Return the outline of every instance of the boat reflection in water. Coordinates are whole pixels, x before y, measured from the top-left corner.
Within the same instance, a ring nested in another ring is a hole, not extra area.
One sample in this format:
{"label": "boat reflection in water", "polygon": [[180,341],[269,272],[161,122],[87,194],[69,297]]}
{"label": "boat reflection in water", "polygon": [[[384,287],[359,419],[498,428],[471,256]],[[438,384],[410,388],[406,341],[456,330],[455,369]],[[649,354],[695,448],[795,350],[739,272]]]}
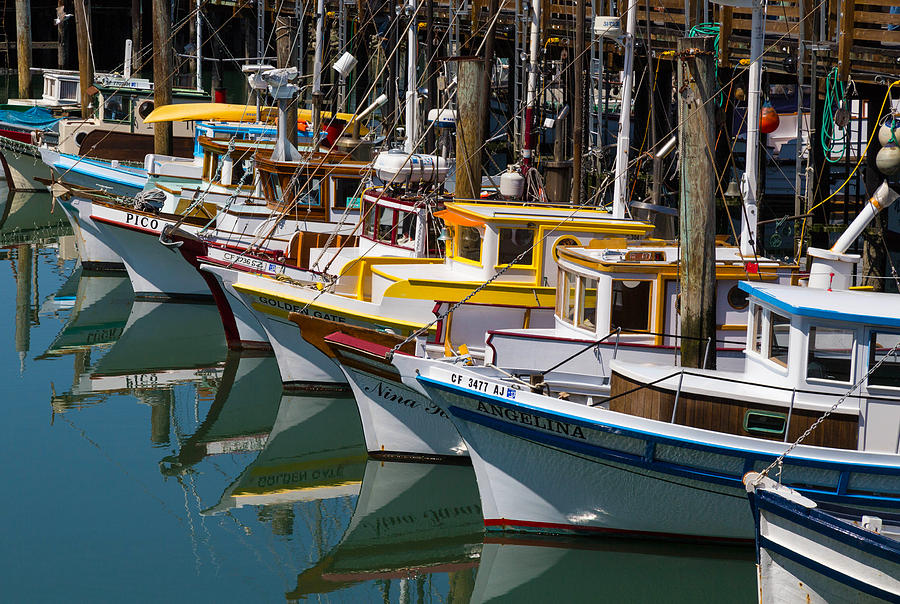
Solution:
{"label": "boat reflection in water", "polygon": [[278,412],[281,395],[280,378],[274,357],[270,355],[250,355],[229,351],[224,366],[215,397],[203,420],[190,436],[181,442],[178,453],[161,461],[160,466],[164,475],[178,475],[210,455],[261,451],[267,442]]}
{"label": "boat reflection in water", "polygon": [[755,602],[756,576],[754,550],[747,547],[620,539],[553,538],[508,534],[490,534],[485,537],[472,602],[643,602]]}
{"label": "boat reflection in water", "polygon": [[[393,462],[369,460],[366,464],[361,491],[349,527],[336,547],[314,566],[300,573],[295,590],[286,594],[287,600],[297,600],[313,594],[337,591],[363,581],[373,581],[371,585],[381,590],[386,602],[392,589],[398,590],[401,601],[412,592],[422,593],[425,588],[445,590],[442,600],[449,602],[467,602],[472,591],[482,540],[483,522],[474,475],[471,466]],[[438,574],[446,574],[446,585],[436,586],[431,583]]]}
{"label": "boat reflection in water", "polygon": [[0,247],[40,243],[50,243],[63,236],[72,234],[72,230],[63,212],[54,206],[53,197],[47,192],[11,192],[5,187],[0,187]]}
{"label": "boat reflection in water", "polygon": [[165,303],[133,300],[126,276],[82,273],[72,315],[66,325],[41,359],[71,353],[75,354],[75,372],[71,391],[53,394],[53,407],[56,412],[104,401],[109,394],[131,394],[152,408],[153,442],[158,444],[169,443],[169,416],[174,400],[172,388],[178,385],[196,383],[196,400],[211,400],[223,371],[227,351],[218,314],[213,305]]}
{"label": "boat reflection in water", "polygon": [[[354,400],[348,393],[326,393],[282,394],[264,447],[256,458],[224,492],[217,504],[204,511],[206,515],[223,513],[231,509],[249,505],[262,506],[274,505],[283,506],[300,502],[312,502],[354,496],[359,493],[365,467],[366,454],[362,432]],[[272,382],[281,392],[281,384],[276,364]],[[255,404],[256,398],[251,396],[248,401]],[[273,364],[275,357],[267,357]]]}

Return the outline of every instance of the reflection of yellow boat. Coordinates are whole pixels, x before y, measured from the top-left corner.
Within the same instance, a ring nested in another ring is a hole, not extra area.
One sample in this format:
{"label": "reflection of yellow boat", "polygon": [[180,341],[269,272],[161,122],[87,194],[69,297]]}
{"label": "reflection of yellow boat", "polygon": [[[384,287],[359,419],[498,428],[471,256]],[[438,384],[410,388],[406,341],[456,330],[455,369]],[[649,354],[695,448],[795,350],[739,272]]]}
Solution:
{"label": "reflection of yellow boat", "polygon": [[[204,120],[250,122],[257,120],[257,110],[255,106],[235,104],[211,103],[184,103],[165,105],[155,109],[145,118],[144,123],[151,123],[171,121],[199,121]],[[275,122],[277,118],[277,107],[262,107],[261,112],[263,121]],[[311,110],[298,109],[298,122],[308,123],[312,120]],[[355,114],[347,113],[336,113],[337,118],[352,123]],[[331,118],[331,112],[326,111],[321,113],[323,120]],[[369,131],[365,126],[361,125],[360,134],[364,135]]]}

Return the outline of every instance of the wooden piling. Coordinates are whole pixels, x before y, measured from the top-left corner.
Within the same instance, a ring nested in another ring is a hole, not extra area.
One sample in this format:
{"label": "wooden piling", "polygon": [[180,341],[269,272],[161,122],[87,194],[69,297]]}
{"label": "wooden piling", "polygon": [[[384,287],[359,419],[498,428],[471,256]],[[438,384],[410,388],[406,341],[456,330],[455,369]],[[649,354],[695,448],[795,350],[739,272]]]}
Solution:
{"label": "wooden piling", "polygon": [[[297,63],[297,53],[293,52],[292,41],[294,28],[291,27],[290,16],[285,14],[280,14],[276,20],[275,25],[276,50],[277,54],[277,67],[284,68],[296,67]],[[291,102],[286,112],[286,120],[289,125],[293,124],[295,126],[287,128],[287,139],[293,146],[297,146],[297,100]]]}
{"label": "wooden piling", "polygon": [[16,24],[17,69],[18,75],[18,92],[19,98],[27,99],[31,97],[31,75],[30,71],[32,63],[31,4],[30,0],[15,0]]}
{"label": "wooden piling", "polygon": [[481,160],[485,113],[484,66],[484,61],[476,57],[466,57],[458,59],[457,88],[457,104],[458,108],[456,154],[456,179],[455,198],[460,199],[477,199],[480,195],[482,164]]}
{"label": "wooden piling", "polygon": [[143,66],[141,62],[142,36],[142,5],[141,0],[131,0],[132,38],[132,68],[134,76],[138,76],[141,73]]}
{"label": "wooden piling", "polygon": [[[168,0],[152,0],[154,95],[154,103],[155,107],[171,104],[172,98],[173,61],[169,4]],[[163,155],[172,155],[173,147],[171,122],[154,123],[154,152]]]}
{"label": "wooden piling", "polygon": [[83,118],[90,118],[92,111],[90,105],[92,96],[89,91],[93,84],[94,73],[91,57],[88,21],[89,17],[89,7],[88,0],[74,0],[77,35],[78,60],[80,80],[81,114]]}
{"label": "wooden piling", "polygon": [[575,46],[573,56],[574,71],[573,75],[574,85],[573,124],[573,173],[571,193],[571,202],[576,205],[582,202],[583,169],[582,168],[585,95],[584,81],[587,73],[585,58],[587,56],[585,38],[585,0],[576,0],[575,25]]}
{"label": "wooden piling", "polygon": [[713,150],[715,138],[715,61],[713,37],[683,38],[678,40],[678,53],[681,63],[679,89],[679,135],[681,166],[680,225],[681,284],[680,305],[681,329],[681,357],[683,367],[703,367],[714,368],[715,364],[715,191]]}

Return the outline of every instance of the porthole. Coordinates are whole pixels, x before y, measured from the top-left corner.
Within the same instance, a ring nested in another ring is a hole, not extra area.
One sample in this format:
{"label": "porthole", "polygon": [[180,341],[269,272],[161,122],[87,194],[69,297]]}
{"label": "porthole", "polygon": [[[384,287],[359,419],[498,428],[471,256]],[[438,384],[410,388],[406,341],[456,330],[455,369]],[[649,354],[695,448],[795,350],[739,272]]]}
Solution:
{"label": "porthole", "polygon": [[153,101],[143,101],[138,107],[138,113],[142,120],[147,118],[153,110],[155,105]]}
{"label": "porthole", "polygon": [[749,298],[748,293],[740,289],[738,285],[733,285],[728,292],[727,297],[728,302],[731,307],[737,310],[743,310],[747,308],[749,304]]}
{"label": "porthole", "polygon": [[581,243],[573,237],[562,237],[556,241],[552,249],[552,253],[554,260],[559,261],[559,246],[576,246]]}

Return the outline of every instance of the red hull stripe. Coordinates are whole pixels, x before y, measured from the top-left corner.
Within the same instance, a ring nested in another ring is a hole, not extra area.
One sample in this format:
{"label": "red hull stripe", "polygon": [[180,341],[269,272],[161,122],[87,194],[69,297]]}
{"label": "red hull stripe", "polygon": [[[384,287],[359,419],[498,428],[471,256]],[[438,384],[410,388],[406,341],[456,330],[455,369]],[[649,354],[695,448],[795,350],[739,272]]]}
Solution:
{"label": "red hull stripe", "polygon": [[517,520],[501,519],[485,519],[483,524],[487,527],[497,527],[503,529],[530,529],[536,532],[573,533],[585,533],[603,535],[617,535],[661,539],[685,540],[721,543],[750,543],[751,539],[712,537],[662,532],[626,530],[601,527]]}

